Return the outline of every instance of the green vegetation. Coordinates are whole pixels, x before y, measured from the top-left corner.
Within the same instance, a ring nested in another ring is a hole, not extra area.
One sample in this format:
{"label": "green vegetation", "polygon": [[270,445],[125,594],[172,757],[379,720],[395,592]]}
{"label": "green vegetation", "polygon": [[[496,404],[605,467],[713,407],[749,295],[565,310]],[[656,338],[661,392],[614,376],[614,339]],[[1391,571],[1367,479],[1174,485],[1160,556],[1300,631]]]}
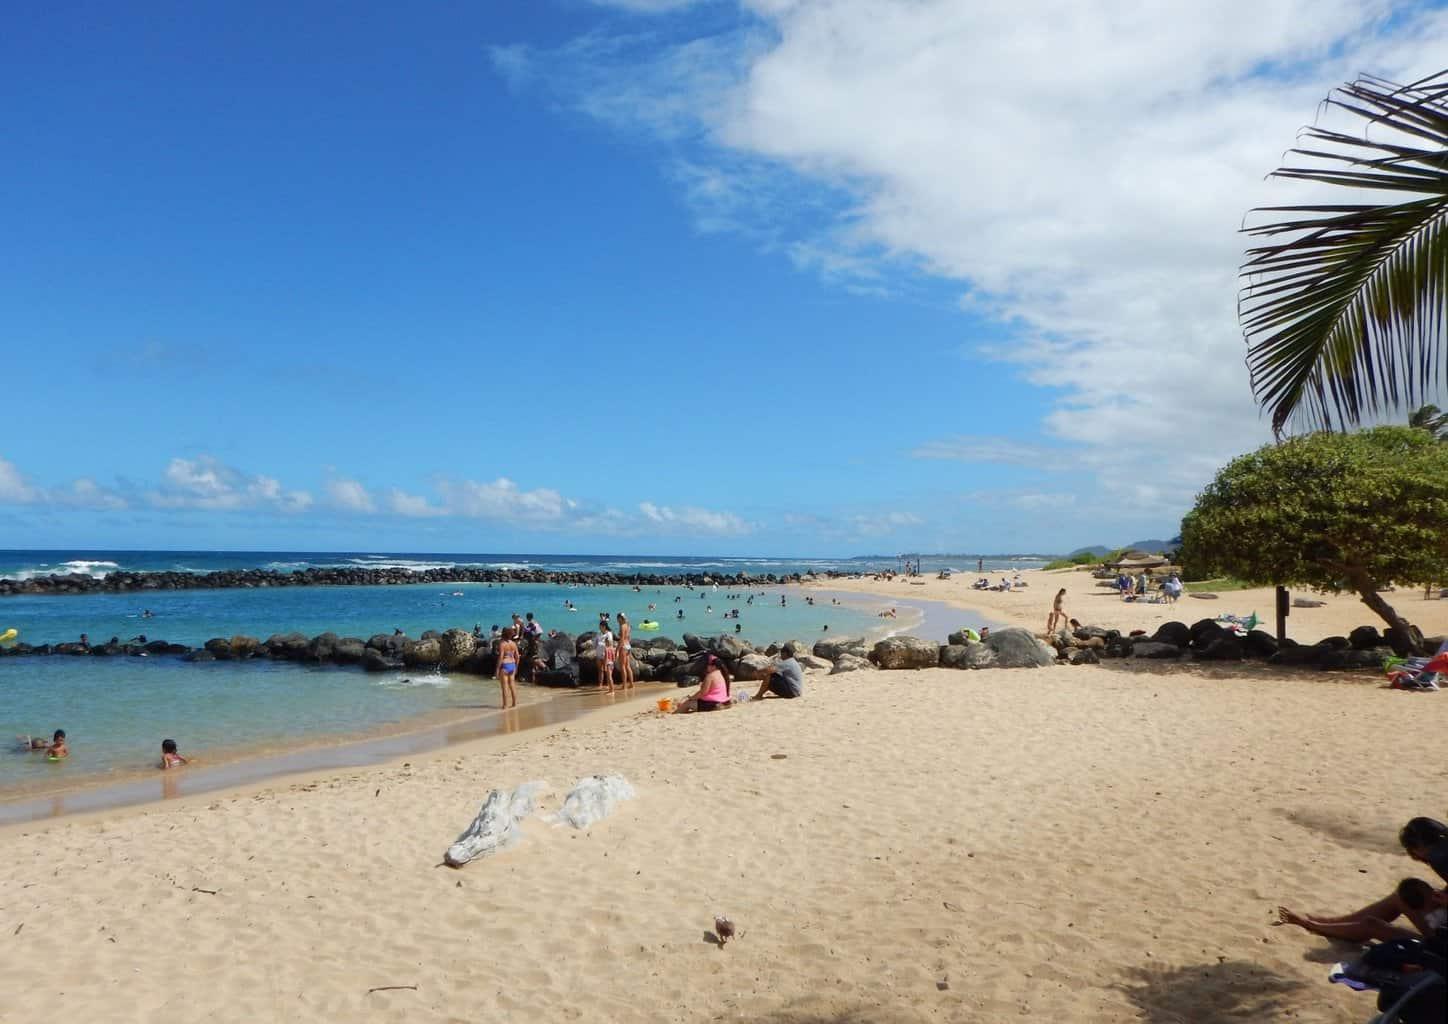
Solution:
{"label": "green vegetation", "polygon": [[1415,637],[1408,623],[1378,594],[1378,587],[1392,582],[1413,587],[1448,578],[1448,445],[1438,444],[1428,431],[1407,427],[1381,427],[1351,434],[1318,433],[1267,446],[1236,459],[1218,473],[1183,521],[1183,560],[1198,574],[1230,576],[1255,585],[1304,585],[1331,592],[1355,591],[1369,608],[1410,641]]}
{"label": "green vegetation", "polygon": [[1196,592],[1217,593],[1251,589],[1259,585],[1233,577],[1227,576],[1200,581],[1184,583],[1184,589],[1189,592]]}
{"label": "green vegetation", "polygon": [[[1299,132],[1296,165],[1282,166],[1271,176],[1351,189],[1360,195],[1325,196],[1316,204],[1264,208],[1252,212],[1285,215],[1287,219],[1248,224],[1245,233],[1266,243],[1249,249],[1241,269],[1240,320],[1249,346],[1248,361],[1253,391],[1279,433],[1294,416],[1318,426],[1354,425],[1387,407],[1419,403],[1443,387],[1445,354],[1444,322],[1448,312],[1448,70],[1405,87],[1366,75],[1329,95],[1325,105],[1365,121],[1359,132],[1339,132],[1314,124]],[[1363,193],[1384,197],[1375,203],[1361,200]]]}
{"label": "green vegetation", "polygon": [[1043,568],[1047,570],[1063,569],[1097,564],[1102,561],[1101,557],[1089,552],[1083,552],[1064,558],[1056,559],[1045,564]]}

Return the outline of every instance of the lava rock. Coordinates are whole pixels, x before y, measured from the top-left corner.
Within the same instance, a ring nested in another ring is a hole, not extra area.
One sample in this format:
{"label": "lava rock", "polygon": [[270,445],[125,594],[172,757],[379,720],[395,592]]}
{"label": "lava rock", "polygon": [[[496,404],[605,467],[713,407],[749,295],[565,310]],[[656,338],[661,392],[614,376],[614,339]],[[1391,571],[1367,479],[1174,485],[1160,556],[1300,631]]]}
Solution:
{"label": "lava rock", "polygon": [[909,636],[892,636],[878,642],[872,651],[871,660],[881,668],[890,670],[927,668],[939,666],[939,644]]}
{"label": "lava rock", "polygon": [[994,631],[983,641],[984,645],[994,653],[996,666],[1004,668],[1043,667],[1055,664],[1057,657],[1055,650],[1024,628],[1012,627]]}

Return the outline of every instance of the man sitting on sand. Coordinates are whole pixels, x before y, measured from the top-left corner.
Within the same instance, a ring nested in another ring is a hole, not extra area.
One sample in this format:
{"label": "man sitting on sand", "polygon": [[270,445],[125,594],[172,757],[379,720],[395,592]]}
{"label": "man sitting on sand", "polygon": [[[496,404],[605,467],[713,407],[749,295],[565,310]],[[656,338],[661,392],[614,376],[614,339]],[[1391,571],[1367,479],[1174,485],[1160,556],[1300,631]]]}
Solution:
{"label": "man sitting on sand", "polygon": [[803,670],[796,658],[793,645],[785,644],[780,653],[780,659],[766,671],[759,690],[753,699],[761,700],[770,695],[787,699],[802,697],[803,679]]}

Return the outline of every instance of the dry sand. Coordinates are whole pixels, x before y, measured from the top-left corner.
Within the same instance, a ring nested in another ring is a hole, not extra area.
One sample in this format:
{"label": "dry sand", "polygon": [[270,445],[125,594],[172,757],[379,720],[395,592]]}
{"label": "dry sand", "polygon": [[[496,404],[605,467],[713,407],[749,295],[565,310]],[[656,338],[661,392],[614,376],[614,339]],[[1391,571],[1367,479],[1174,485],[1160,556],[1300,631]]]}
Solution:
{"label": "dry sand", "polygon": [[[1327,964],[1349,952],[1266,923],[1276,903],[1343,912],[1381,895],[1417,866],[1395,851],[1395,830],[1413,814],[1444,816],[1445,766],[1426,737],[1441,735],[1448,696],[1393,693],[1359,679],[1103,667],[811,675],[805,700],[757,703],[713,715],[658,717],[636,702],[564,729],[452,748],[426,759],[0,832],[0,1020],[133,1021],[771,1021],[803,1024],[936,1021],[1364,1021],[1372,999],[1326,983]],[[489,789],[542,777],[562,791],[578,776],[608,769],[628,775],[640,796],[585,834],[531,822],[518,849],[455,871],[435,866]],[[742,934],[722,951],[705,940],[716,911],[730,914]]]}
{"label": "dry sand", "polygon": [[[978,577],[960,573],[945,581],[932,577],[913,581],[900,577],[887,581],[867,578],[830,580],[816,586],[879,596],[882,609],[893,599],[933,600],[950,604],[976,615],[1042,632],[1057,589],[1067,588],[1066,612],[1083,623],[1124,630],[1141,629],[1151,632],[1163,622],[1175,620],[1188,623],[1226,613],[1246,616],[1255,611],[1268,631],[1275,629],[1275,590],[1269,587],[1223,592],[1211,600],[1184,595],[1176,604],[1123,602],[1117,593],[1099,585],[1089,572],[1070,570],[1033,570],[1020,573],[1029,586],[1023,590],[1007,592],[975,591],[969,586]],[[1360,625],[1387,626],[1353,594],[1330,595],[1303,590],[1292,595],[1326,602],[1321,608],[1292,608],[1288,618],[1288,637],[1310,643],[1331,635],[1344,635]],[[1448,600],[1425,600],[1422,590],[1408,589],[1384,595],[1396,610],[1430,637],[1448,633]],[[962,625],[974,624],[969,614],[962,617]],[[998,571],[988,578],[997,583],[1003,576]]]}

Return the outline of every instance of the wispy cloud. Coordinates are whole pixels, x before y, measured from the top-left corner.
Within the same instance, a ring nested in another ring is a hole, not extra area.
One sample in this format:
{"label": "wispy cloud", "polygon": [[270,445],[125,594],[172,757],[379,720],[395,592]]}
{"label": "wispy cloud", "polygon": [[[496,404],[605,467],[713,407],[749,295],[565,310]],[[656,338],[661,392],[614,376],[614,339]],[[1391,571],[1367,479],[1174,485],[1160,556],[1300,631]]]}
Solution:
{"label": "wispy cloud", "polygon": [[914,459],[948,460],[979,464],[994,463],[1048,469],[1068,468],[1073,462],[1072,454],[1067,449],[997,436],[973,435],[958,435],[924,442],[910,453]]}

